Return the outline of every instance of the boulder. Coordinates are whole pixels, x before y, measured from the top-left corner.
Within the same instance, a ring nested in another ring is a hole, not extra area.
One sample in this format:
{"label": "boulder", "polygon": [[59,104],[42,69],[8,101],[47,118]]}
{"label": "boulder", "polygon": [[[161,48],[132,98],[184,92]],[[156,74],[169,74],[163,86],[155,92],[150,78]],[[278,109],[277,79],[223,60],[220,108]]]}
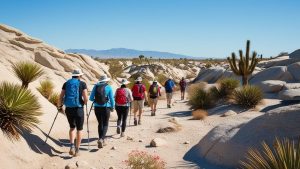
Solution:
{"label": "boulder", "polygon": [[202,81],[210,83],[214,83],[222,77],[224,72],[225,72],[225,69],[221,67],[210,67],[212,68],[205,69],[200,71],[198,75],[194,80],[194,82]]}
{"label": "boulder", "polygon": [[64,71],[64,67],[61,66],[57,60],[46,52],[44,51],[38,51],[36,52],[35,53],[35,61],[46,67],[50,68],[51,69],[62,71]]}
{"label": "boulder", "polygon": [[300,81],[300,72],[299,74],[300,70],[300,62],[295,62],[297,63],[294,63],[288,66],[287,69],[290,74],[291,74],[296,81]]}
{"label": "boulder", "polygon": [[256,84],[259,88],[260,87],[263,92],[268,93],[276,93],[282,90],[284,85],[286,84],[286,82],[278,80],[265,80],[267,81],[263,81]]}
{"label": "boulder", "polygon": [[279,80],[289,82],[287,81],[292,81],[294,80],[291,74],[287,71],[287,67],[285,66],[277,66],[269,68],[262,70],[264,71],[259,72],[250,78],[249,82],[251,83],[249,84],[255,84],[259,83],[263,81],[270,80]]}
{"label": "boulder", "polygon": [[300,87],[300,83],[287,83],[283,86],[283,90],[294,89],[299,89]]}
{"label": "boulder", "polygon": [[72,72],[73,70],[77,68],[78,67],[74,65],[72,61],[65,59],[57,59],[58,63],[63,67],[66,72]]}
{"label": "boulder", "polygon": [[167,141],[161,138],[157,138],[153,139],[150,143],[150,146],[153,147],[159,147],[167,145]]}
{"label": "boulder", "polygon": [[293,52],[289,54],[289,57],[293,59],[300,59],[300,49],[296,50]]}
{"label": "boulder", "polygon": [[245,154],[249,149],[251,147],[261,149],[261,142],[265,140],[267,144],[272,145],[276,137],[281,138],[287,137],[288,138],[298,138],[300,134],[300,125],[299,121],[300,117],[300,104],[297,105],[280,107],[267,112],[263,114],[251,112],[247,113],[239,114],[239,117],[229,119],[214,128],[205,136],[201,140],[193,149],[198,153],[193,154],[199,158],[204,158],[211,163],[223,166],[226,168],[236,168],[240,166],[239,161],[244,160]]}
{"label": "boulder", "polygon": [[231,110],[228,111],[221,115],[223,117],[225,117],[237,115],[237,113],[235,111]]}
{"label": "boulder", "polygon": [[280,92],[279,93],[278,97],[280,100],[289,101],[293,101],[297,100],[300,101],[300,89],[290,89],[288,90],[284,90]]}

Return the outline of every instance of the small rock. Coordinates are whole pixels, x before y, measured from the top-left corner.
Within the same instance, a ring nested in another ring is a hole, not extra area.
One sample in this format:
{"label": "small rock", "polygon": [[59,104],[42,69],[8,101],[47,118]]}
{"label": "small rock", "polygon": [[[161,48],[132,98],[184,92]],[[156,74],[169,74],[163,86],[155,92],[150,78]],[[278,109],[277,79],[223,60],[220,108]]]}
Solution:
{"label": "small rock", "polygon": [[156,138],[154,139],[150,142],[150,146],[153,147],[158,147],[162,146],[167,145],[167,141],[161,138]]}
{"label": "small rock", "polygon": [[179,122],[179,118],[177,117],[173,117],[168,120],[168,121],[172,123],[178,123]]}
{"label": "small rock", "polygon": [[65,168],[66,169],[76,169],[77,167],[75,163],[70,163],[66,165]]}
{"label": "small rock", "polygon": [[117,149],[114,145],[111,149],[112,150],[116,150]]}
{"label": "small rock", "polygon": [[116,168],[112,166],[110,167],[108,168],[110,169],[114,169]]}
{"label": "small rock", "polygon": [[139,142],[143,142],[143,140],[141,139],[139,139]]}
{"label": "small rock", "polygon": [[82,161],[77,161],[76,164],[77,167],[87,167],[89,165],[88,162],[81,160]]}
{"label": "small rock", "polygon": [[185,141],[184,144],[190,144],[190,141]]}
{"label": "small rock", "polygon": [[133,138],[128,136],[127,136],[127,140],[131,140],[132,142]]}
{"label": "small rock", "polygon": [[222,115],[221,116],[221,117],[225,117],[230,116],[237,115],[237,113],[231,110],[230,110],[226,112]]}

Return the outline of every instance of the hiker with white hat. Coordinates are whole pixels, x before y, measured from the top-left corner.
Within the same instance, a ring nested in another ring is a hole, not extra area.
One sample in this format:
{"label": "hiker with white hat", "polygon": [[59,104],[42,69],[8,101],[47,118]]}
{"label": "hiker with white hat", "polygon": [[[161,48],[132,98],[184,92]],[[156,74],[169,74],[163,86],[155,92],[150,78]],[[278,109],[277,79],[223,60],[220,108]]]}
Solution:
{"label": "hiker with white hat", "polygon": [[[146,100],[147,98],[146,89],[145,85],[142,84],[142,77],[138,77],[135,81],[136,82],[132,88],[132,95],[134,100],[133,103],[134,121],[134,123],[135,127],[137,124],[141,125],[141,119],[144,107],[145,98]],[[139,118],[137,122],[137,119],[137,112],[139,112]]]}
{"label": "hiker with white hat", "polygon": [[175,84],[173,80],[172,81],[172,77],[171,75],[167,81],[166,81],[164,85],[166,93],[167,101],[167,108],[171,108],[171,104],[173,93],[174,87],[175,89]]}
{"label": "hiker with white hat", "polygon": [[108,128],[109,124],[110,112],[113,112],[115,107],[114,94],[112,88],[107,82],[111,79],[106,76],[108,75],[101,75],[98,83],[94,85],[89,99],[93,102],[95,114],[98,122],[98,134],[99,138],[97,144],[98,142],[98,147],[99,149],[106,145],[106,135]]}
{"label": "hiker with white hat", "polygon": [[157,80],[154,79],[152,84],[149,89],[149,99],[150,97],[149,101],[151,109],[151,116],[155,116],[156,114],[156,109],[158,101],[158,97],[161,96],[160,87],[159,85],[158,87]]}
{"label": "hiker with white hat", "polygon": [[[83,74],[81,70],[82,69],[75,69],[72,74],[72,78],[67,81],[63,85],[59,100],[58,101],[58,111],[63,112],[63,103],[65,106],[65,113],[67,117],[69,124],[70,128],[69,132],[70,144],[70,149],[69,154],[73,156],[78,156],[79,154],[79,148],[81,143],[83,126],[84,122],[84,108],[83,110],[84,105],[86,105],[88,100],[87,87],[86,83],[80,80]],[[76,137],[76,142],[74,147],[74,141]],[[76,127],[77,131],[76,133],[75,129]]]}
{"label": "hiker with white hat", "polygon": [[126,122],[128,115],[129,109],[131,108],[130,105],[133,100],[132,94],[130,90],[128,89],[126,85],[130,83],[126,79],[122,79],[121,86],[116,90],[115,95],[116,109],[118,117],[117,124],[117,134],[122,134],[119,136],[123,137],[125,136]]}

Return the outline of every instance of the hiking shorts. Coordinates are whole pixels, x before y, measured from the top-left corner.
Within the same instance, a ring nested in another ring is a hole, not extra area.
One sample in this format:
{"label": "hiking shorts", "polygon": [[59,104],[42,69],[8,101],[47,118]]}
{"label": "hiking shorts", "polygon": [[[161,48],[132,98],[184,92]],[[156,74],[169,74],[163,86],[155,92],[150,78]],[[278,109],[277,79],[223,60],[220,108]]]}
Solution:
{"label": "hiking shorts", "polygon": [[76,127],[76,128],[78,131],[83,129],[84,119],[84,111],[83,107],[74,107],[76,108],[67,107],[65,111],[69,124],[70,128],[72,128],[72,129]]}
{"label": "hiking shorts", "polygon": [[150,97],[149,102],[152,106],[152,104],[157,104],[158,102],[158,98],[151,98]]}
{"label": "hiking shorts", "polygon": [[144,100],[134,100],[133,102],[133,106],[134,112],[138,111],[139,110],[143,110],[144,106]]}
{"label": "hiking shorts", "polygon": [[173,95],[173,93],[166,93],[166,98],[169,100],[171,100]]}

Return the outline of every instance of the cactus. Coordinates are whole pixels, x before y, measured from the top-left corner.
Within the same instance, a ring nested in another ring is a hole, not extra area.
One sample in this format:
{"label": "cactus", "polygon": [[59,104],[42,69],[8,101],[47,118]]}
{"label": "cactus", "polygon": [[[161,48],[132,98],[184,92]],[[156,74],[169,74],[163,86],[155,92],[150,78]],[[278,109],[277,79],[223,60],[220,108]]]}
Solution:
{"label": "cactus", "polygon": [[244,86],[247,85],[248,85],[248,79],[249,75],[251,75],[255,68],[258,62],[258,59],[256,58],[257,54],[255,51],[252,53],[252,57],[250,59],[250,42],[251,41],[247,40],[246,51],[245,57],[242,50],[239,50],[240,60],[238,60],[238,66],[237,64],[236,57],[235,53],[232,53],[231,58],[229,56],[227,59],[233,72],[237,75],[240,76],[242,76],[242,82]]}

